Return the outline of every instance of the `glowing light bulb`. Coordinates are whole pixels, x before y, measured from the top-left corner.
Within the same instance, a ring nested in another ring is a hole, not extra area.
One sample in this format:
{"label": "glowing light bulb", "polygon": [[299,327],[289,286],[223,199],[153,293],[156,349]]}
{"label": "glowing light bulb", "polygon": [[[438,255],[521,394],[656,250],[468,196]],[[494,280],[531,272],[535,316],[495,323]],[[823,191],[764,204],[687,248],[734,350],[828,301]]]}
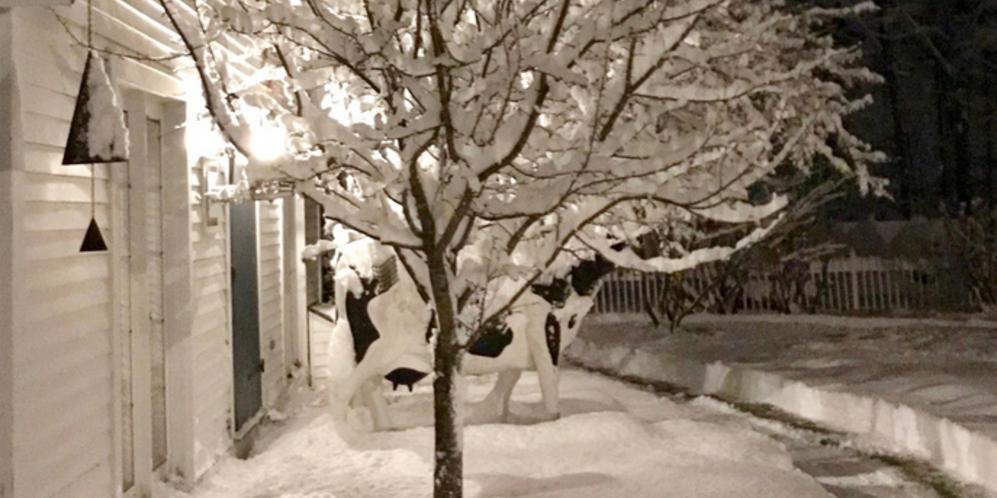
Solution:
{"label": "glowing light bulb", "polygon": [[250,140],[250,152],[255,160],[266,162],[273,162],[283,157],[287,154],[287,146],[288,138],[286,133],[281,127],[271,123],[265,123],[260,126],[252,129]]}

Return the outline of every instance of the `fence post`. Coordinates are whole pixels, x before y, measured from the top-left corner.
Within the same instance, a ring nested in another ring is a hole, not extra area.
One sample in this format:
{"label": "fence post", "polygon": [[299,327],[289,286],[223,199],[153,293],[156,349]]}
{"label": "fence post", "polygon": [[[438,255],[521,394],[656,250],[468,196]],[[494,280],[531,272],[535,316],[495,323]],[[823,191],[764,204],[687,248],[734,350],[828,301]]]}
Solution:
{"label": "fence post", "polygon": [[861,309],[859,296],[861,286],[859,282],[860,266],[853,255],[849,260],[849,273],[852,286],[852,309],[857,311]]}

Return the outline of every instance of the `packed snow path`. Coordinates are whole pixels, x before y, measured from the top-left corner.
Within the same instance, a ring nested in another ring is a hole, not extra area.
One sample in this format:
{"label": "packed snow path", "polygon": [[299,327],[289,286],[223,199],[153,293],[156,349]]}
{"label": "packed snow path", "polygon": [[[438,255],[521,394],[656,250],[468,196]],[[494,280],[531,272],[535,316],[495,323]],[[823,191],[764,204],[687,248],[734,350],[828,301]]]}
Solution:
{"label": "packed snow path", "polygon": [[[466,497],[661,497],[802,498],[831,496],[816,480],[793,466],[793,459],[782,443],[753,429],[749,419],[706,402],[676,402],[639,388],[590,373],[567,369],[562,378],[562,417],[553,421],[540,420],[540,391],[535,374],[524,375],[513,396],[514,423],[498,423],[471,411],[465,435]],[[432,455],[432,428],[423,426],[376,433],[367,432],[362,411],[344,424],[330,418],[321,393],[302,392],[285,421],[272,424],[248,461],[227,457],[190,495],[164,488],[156,494],[169,497],[326,498],[422,497],[431,495]],[[422,383],[412,395],[402,393],[392,398],[392,407],[410,426],[430,422],[431,391]],[[481,398],[491,386],[492,376],[468,380],[469,398]]]}

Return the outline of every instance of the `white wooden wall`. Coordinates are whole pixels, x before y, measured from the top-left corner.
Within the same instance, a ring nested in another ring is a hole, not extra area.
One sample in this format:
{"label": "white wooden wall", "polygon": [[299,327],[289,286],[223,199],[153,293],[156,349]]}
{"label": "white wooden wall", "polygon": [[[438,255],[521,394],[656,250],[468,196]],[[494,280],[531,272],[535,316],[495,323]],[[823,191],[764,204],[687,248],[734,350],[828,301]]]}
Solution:
{"label": "white wooden wall", "polygon": [[[334,323],[322,317],[310,313],[309,320],[309,330],[311,342],[311,374],[314,382],[321,382],[331,377],[330,352],[330,348]],[[327,316],[331,316],[332,309],[327,309]]]}
{"label": "white wooden wall", "polygon": [[[18,217],[14,235],[21,249],[13,270],[23,276],[15,296],[15,306],[19,313],[14,329],[14,445],[15,496],[104,496],[115,487],[113,466],[115,462],[113,392],[111,254],[78,254],[82,231],[89,221],[89,168],[84,166],[64,167],[60,163],[84,60],[84,51],[71,48],[62,37],[48,35],[62,29],[45,9],[19,8],[14,10],[14,61],[17,68],[22,110],[23,156],[17,175],[19,184]],[[96,215],[108,241],[114,236],[110,222],[108,166],[97,166]]]}
{"label": "white wooden wall", "polygon": [[[13,454],[12,449],[13,427],[13,312],[13,276],[12,271],[15,246],[12,237],[0,237],[0,497],[5,498],[13,495]],[[14,98],[12,81],[15,77],[13,64],[2,64],[0,68],[0,234],[13,234],[14,208],[12,183],[13,179],[14,141],[19,141],[14,128]],[[0,8],[0,60],[12,60],[12,14]]]}
{"label": "white wooden wall", "polygon": [[[114,324],[125,319],[113,310],[115,292],[123,290],[121,278],[116,289],[112,262],[119,252],[80,255],[77,251],[89,219],[89,167],[60,165],[85,56],[83,49],[73,44],[49,8],[17,7],[8,12],[0,8],[0,61],[9,49],[14,63],[0,68],[0,126],[12,117],[15,141],[8,164],[0,164],[0,193],[17,192],[9,204],[0,208],[0,233],[10,233],[13,250],[0,257],[0,331],[13,330],[10,338],[0,332],[0,496],[30,497],[65,496],[105,497],[119,494],[122,431],[120,337]],[[203,227],[197,195],[202,172],[195,165],[184,175],[166,172],[163,183],[188,192],[186,204],[175,195],[163,199],[164,216],[173,223],[189,224],[189,237],[166,239],[164,312],[168,347],[166,373],[171,472],[190,483],[199,477],[231,446],[232,384],[227,219],[216,227]],[[273,403],[285,389],[284,333],[289,328],[284,322],[280,203],[261,208],[261,273],[264,277],[261,347],[267,363],[264,389],[265,403]],[[170,32],[155,0],[94,0],[96,40],[101,46],[158,57],[175,49]],[[169,98],[187,99],[182,81],[165,65],[113,59],[109,69],[117,85]],[[123,195],[123,186],[110,171],[123,165],[97,166],[96,215],[109,245],[116,235],[110,209],[113,192]],[[86,1],[54,9],[81,39]],[[11,448],[13,464],[5,468],[4,446]],[[174,143],[184,130],[166,130]],[[12,491],[2,487],[10,482],[5,473],[14,475]],[[13,431],[4,421],[13,417]]]}
{"label": "white wooden wall", "polygon": [[284,361],[284,278],[282,198],[275,201],[258,203],[258,256],[260,288],[259,300],[260,310],[260,353],[265,365],[262,377],[262,386],[263,406],[267,408],[275,406],[286,382],[286,371]]}
{"label": "white wooden wall", "polygon": [[282,218],[283,222],[282,233],[283,238],[284,316],[285,331],[284,344],[284,365],[286,373],[299,376],[308,374],[307,313],[307,293],[306,270],[304,262],[301,258],[301,251],[305,245],[305,203],[302,197],[283,200]]}
{"label": "white wooden wall", "polygon": [[196,475],[202,475],[217,458],[229,448],[233,393],[232,386],[231,312],[227,217],[221,217],[217,226],[206,226],[199,193],[203,176],[201,163],[192,165],[190,176],[191,190],[191,230],[193,265],[193,310],[192,343],[194,416],[196,421],[194,465]]}

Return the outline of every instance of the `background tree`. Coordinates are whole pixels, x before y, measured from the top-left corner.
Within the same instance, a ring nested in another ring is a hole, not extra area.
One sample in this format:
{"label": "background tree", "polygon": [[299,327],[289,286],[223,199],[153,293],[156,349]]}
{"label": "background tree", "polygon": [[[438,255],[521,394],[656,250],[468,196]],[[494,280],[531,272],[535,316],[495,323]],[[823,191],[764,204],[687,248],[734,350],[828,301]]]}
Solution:
{"label": "background tree", "polygon": [[[785,164],[805,172],[815,155],[856,178],[862,190],[882,188],[866,168],[880,156],[842,127],[842,117],[867,103],[847,95],[848,86],[876,79],[869,71],[854,67],[858,53],[835,48],[831,38],[814,34],[817,25],[853,10],[788,10],[778,1],[736,0],[653,1],[649,0],[370,0],[359,2],[328,0],[159,0],[196,66],[207,108],[224,138],[247,160],[248,185],[254,195],[268,196],[294,190],[323,203],[327,217],[393,248],[434,311],[436,323],[434,395],[436,462],[434,484],[438,498],[462,495],[462,448],[457,393],[460,359],[490,319],[509,310],[530,285],[563,271],[569,261],[599,252],[617,264],[639,270],[673,272],[725,258],[765,236],[790,200],[778,194],[762,204],[749,202],[749,189]],[[688,225],[698,218],[712,220],[719,225],[752,223],[755,227],[731,245],[676,248],[672,254],[642,259],[629,247],[613,250],[655,227]],[[232,56],[220,43],[235,38],[247,52],[239,55],[264,67],[247,79],[235,78],[227,68]],[[279,154],[259,152],[260,137],[278,128],[288,136]]]}
{"label": "background tree", "polygon": [[[752,272],[764,274],[766,280],[756,285],[765,291],[748,293],[755,299],[764,296],[772,310],[788,313],[814,312],[821,289],[811,276],[813,262],[825,261],[840,251],[843,246],[830,242],[819,225],[826,206],[842,196],[847,178],[818,165],[817,172],[807,177],[790,170],[788,178],[768,178],[771,187],[754,190],[760,192],[776,187],[794,200],[784,209],[782,221],[771,230],[763,240],[722,260],[710,262],[687,270],[657,277],[661,290],[656,302],[644,303],[656,327],[666,320],[673,333],[685,318],[694,313],[707,312],[723,314],[736,313],[742,309],[747,286]],[[737,241],[752,229],[751,224],[718,226],[708,221],[698,229],[686,232],[686,237],[703,237],[699,241],[685,240],[679,246],[712,246]],[[676,242],[657,232],[652,232],[655,236],[642,238],[657,250],[666,251]]]}
{"label": "background tree", "polygon": [[[844,44],[863,44],[867,65],[884,77],[885,84],[871,90],[876,97],[876,103],[850,120],[856,133],[890,155],[890,167],[882,169],[882,174],[891,179],[894,201],[876,202],[877,216],[885,218],[954,214],[973,206],[972,198],[982,198],[987,206],[993,206],[996,188],[997,153],[994,149],[997,96],[992,90],[997,80],[997,0],[879,0],[877,11],[870,11],[859,17],[840,20],[831,32]],[[871,205],[851,198],[840,215],[849,218],[863,218]],[[819,4],[831,6],[843,4],[842,0],[818,0]]]}

